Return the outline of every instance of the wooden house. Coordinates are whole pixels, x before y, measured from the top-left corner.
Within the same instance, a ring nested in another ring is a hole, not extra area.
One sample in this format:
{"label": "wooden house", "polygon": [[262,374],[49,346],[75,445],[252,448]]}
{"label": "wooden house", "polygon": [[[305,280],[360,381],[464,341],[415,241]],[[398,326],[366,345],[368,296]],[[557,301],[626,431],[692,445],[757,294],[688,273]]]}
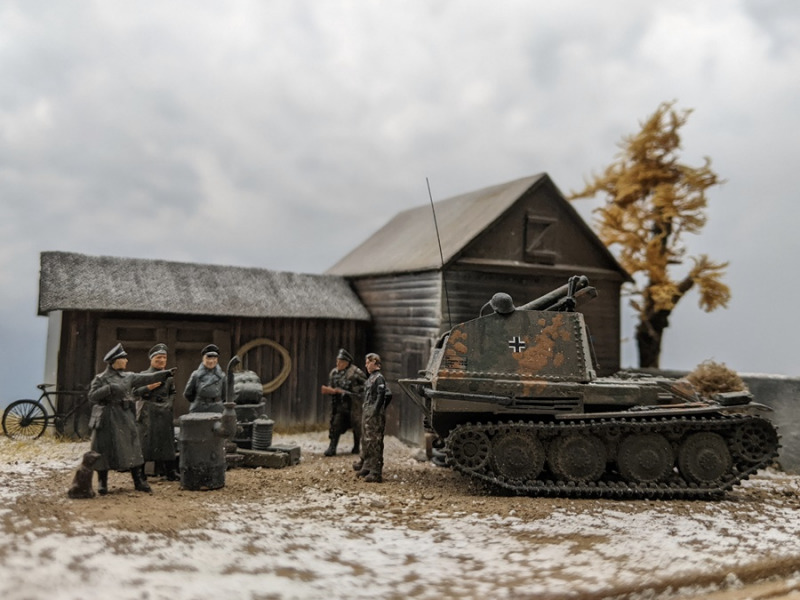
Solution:
{"label": "wooden house", "polygon": [[[414,375],[425,366],[433,342],[453,325],[477,317],[480,310],[496,291],[509,293],[518,306],[566,283],[570,275],[586,274],[600,295],[582,308],[592,335],[600,375],[611,374],[620,367],[620,286],[631,279],[546,174],[540,174],[435,202],[435,214],[441,246],[441,253],[430,204],[403,211],[326,272],[348,278],[372,317],[368,349],[382,355],[384,373],[390,382]],[[399,390],[387,420],[387,429],[404,439],[422,441],[421,413]]]}
{"label": "wooden house", "polygon": [[[49,317],[46,371],[61,390],[87,387],[94,375],[104,369],[103,357],[116,342],[122,342],[129,355],[128,370],[139,371],[150,367],[146,352],[157,342],[166,343],[170,350],[169,366],[177,366],[175,416],[188,412],[188,405],[181,393],[190,374],[201,362],[201,348],[212,342],[221,348],[220,364],[224,368],[233,353],[242,355],[244,368],[257,372],[263,383],[279,385],[270,395],[270,414],[278,426],[303,425],[316,426],[327,421],[328,408],[318,389],[335,363],[336,350],[341,346],[362,357],[370,315],[344,278],[337,276],[300,274],[259,269],[124,258],[102,257],[60,252],[42,252],[38,313]],[[67,432],[87,433],[88,411],[82,411],[66,426]],[[64,396],[59,411],[68,410],[71,398]]]}

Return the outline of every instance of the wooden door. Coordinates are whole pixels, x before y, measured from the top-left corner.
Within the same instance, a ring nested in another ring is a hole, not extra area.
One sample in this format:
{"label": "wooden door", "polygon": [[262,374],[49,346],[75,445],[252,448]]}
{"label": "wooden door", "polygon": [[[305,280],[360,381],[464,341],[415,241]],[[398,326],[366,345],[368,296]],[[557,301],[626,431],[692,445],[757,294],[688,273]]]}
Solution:
{"label": "wooden door", "polygon": [[106,368],[102,358],[118,342],[123,344],[129,359],[128,370],[137,372],[146,370],[149,366],[148,350],[157,343],[165,343],[168,348],[168,368],[177,367],[175,376],[176,396],[174,404],[174,414],[176,418],[188,412],[189,404],[182,394],[190,375],[201,364],[201,351],[207,344],[214,343],[220,348],[220,365],[224,368],[231,356],[230,325],[226,322],[208,322],[101,319],[98,328],[96,352],[97,360],[96,368],[98,373]]}

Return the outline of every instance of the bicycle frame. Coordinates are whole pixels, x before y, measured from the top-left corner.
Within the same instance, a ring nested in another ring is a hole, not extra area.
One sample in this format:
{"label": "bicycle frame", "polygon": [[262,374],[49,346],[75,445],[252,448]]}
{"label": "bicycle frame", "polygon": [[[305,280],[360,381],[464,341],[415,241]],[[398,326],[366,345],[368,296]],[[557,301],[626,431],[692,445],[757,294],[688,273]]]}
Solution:
{"label": "bicycle frame", "polygon": [[[87,396],[87,390],[48,390],[55,384],[40,384],[36,386],[42,392],[37,400],[27,399],[17,400],[8,405],[3,414],[2,420],[3,432],[11,439],[35,439],[41,436],[50,425],[55,425],[57,429],[81,408],[88,400],[88,396],[76,403],[68,410],[59,415],[51,396]],[[58,434],[64,433],[59,429]]]}
{"label": "bicycle frame", "polygon": [[51,395],[56,397],[61,396],[79,396],[88,394],[88,390],[64,390],[58,391],[56,390],[48,391],[47,387],[52,387],[56,384],[40,384],[36,387],[43,391],[38,400],[43,406],[42,398],[46,399],[50,417],[65,420],[77,411],[85,402],[80,402],[75,404],[67,411],[62,414],[58,414],[56,407],[52,400]]}

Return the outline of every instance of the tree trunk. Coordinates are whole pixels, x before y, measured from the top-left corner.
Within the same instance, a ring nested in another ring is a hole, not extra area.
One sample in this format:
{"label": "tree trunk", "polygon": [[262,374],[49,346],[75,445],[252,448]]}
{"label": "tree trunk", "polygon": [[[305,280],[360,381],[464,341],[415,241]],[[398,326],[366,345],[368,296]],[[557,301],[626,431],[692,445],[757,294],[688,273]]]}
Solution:
{"label": "tree trunk", "polygon": [[639,364],[640,368],[660,368],[660,356],[663,333],[669,324],[669,317],[672,311],[662,310],[651,314],[641,320],[637,326],[636,333],[636,337],[639,355]]}
{"label": "tree trunk", "polygon": [[677,293],[673,294],[671,308],[656,311],[653,309],[654,303],[649,291],[653,284],[651,280],[644,294],[645,310],[636,329],[636,337],[639,355],[639,368],[660,368],[660,355],[664,330],[669,326],[669,318],[673,309],[681,299],[695,284],[690,274],[677,284]]}

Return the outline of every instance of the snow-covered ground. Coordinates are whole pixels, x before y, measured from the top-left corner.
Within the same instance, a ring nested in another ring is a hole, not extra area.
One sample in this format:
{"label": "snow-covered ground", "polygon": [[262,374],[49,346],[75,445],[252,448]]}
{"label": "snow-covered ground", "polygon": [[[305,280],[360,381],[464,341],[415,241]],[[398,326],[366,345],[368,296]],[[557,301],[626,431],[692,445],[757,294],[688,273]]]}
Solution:
{"label": "snow-covered ground", "polygon": [[[721,588],[735,589],[744,581],[777,573],[791,590],[800,587],[800,478],[769,471],[761,473],[719,502],[570,500],[487,496],[450,471],[417,460],[398,442],[387,445],[386,484],[372,485],[354,480],[349,455],[322,460],[323,434],[303,434],[285,442],[301,444],[304,458],[299,466],[276,471],[230,470],[225,492],[186,492],[171,483],[155,483],[153,495],[134,493],[122,474],[112,481],[112,493],[101,499],[71,501],[64,494],[85,445],[40,441],[23,445],[5,440],[0,443],[0,598],[7,600],[80,600],[96,597],[124,600],[274,599],[283,598],[595,598],[617,596],[644,598],[702,595]],[[146,528],[131,527],[138,510]]]}

